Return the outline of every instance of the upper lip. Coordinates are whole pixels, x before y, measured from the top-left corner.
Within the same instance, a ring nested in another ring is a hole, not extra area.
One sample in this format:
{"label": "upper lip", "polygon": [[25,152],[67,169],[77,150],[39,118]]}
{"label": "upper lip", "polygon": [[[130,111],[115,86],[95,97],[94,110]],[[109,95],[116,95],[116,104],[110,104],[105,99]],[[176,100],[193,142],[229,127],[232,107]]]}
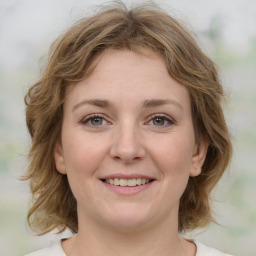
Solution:
{"label": "upper lip", "polygon": [[117,174],[113,174],[107,175],[105,176],[100,178],[101,180],[110,179],[118,178],[121,179],[139,179],[137,178],[152,180],[156,178],[147,175],[137,174],[129,174],[115,173]]}

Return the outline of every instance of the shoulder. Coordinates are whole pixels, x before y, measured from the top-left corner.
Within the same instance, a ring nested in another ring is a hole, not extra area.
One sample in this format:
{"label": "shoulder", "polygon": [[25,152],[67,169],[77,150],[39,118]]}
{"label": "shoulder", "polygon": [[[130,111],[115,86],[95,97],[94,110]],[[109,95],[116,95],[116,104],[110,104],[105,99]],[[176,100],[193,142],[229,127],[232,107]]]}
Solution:
{"label": "shoulder", "polygon": [[24,256],[66,256],[66,255],[63,250],[61,244],[61,242],[58,243],[46,248],[33,252],[26,255]]}
{"label": "shoulder", "polygon": [[197,251],[196,256],[232,256],[232,255],[221,252],[213,248],[207,246],[203,244],[198,241],[192,241],[196,244],[197,248]]}

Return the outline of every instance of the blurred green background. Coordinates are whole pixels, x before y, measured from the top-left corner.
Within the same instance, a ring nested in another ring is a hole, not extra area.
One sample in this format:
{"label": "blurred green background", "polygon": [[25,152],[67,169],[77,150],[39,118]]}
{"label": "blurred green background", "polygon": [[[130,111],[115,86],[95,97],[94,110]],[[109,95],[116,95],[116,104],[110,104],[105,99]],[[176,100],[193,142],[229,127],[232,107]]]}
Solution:
{"label": "blurred green background", "polygon": [[[234,155],[232,164],[213,194],[214,207],[219,225],[213,224],[204,233],[200,230],[188,235],[196,238],[209,245],[236,255],[255,256],[256,220],[255,186],[256,182],[256,51],[256,0],[192,0],[154,1],[169,11],[184,22],[196,35],[199,43],[208,55],[212,57],[219,67],[222,79],[227,95],[225,106],[226,116],[234,142]],[[0,256],[14,256],[21,255],[48,245],[61,237],[69,236],[68,232],[61,235],[50,234],[40,237],[33,236],[26,224],[26,213],[30,199],[28,184],[17,179],[24,173],[27,165],[26,160],[29,144],[29,137],[26,129],[23,98],[27,89],[39,76],[44,64],[50,44],[62,31],[77,20],[91,13],[95,5],[104,3],[107,1],[37,0],[0,0],[0,249]],[[124,1],[129,5],[135,1]]]}

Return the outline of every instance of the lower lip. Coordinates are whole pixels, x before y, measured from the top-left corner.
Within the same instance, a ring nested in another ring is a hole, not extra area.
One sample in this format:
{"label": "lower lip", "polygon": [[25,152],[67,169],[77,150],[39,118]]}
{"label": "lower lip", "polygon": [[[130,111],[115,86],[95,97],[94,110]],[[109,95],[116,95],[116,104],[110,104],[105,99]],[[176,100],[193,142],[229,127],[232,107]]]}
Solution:
{"label": "lower lip", "polygon": [[110,190],[115,192],[119,194],[126,195],[131,195],[136,194],[140,192],[144,191],[151,187],[155,182],[156,181],[153,181],[149,183],[143,185],[135,186],[117,186],[106,183],[102,181],[103,184]]}

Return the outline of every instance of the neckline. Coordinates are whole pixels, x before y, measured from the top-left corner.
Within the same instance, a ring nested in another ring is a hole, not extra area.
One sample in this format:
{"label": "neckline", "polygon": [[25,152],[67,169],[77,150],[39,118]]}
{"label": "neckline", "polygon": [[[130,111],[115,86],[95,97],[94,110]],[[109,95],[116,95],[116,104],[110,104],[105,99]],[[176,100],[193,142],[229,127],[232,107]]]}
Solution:
{"label": "neckline", "polygon": [[[185,239],[188,241],[192,243],[196,246],[196,251],[195,256],[201,256],[199,255],[200,251],[200,242],[196,240],[190,239]],[[61,254],[60,256],[67,256],[62,246],[62,242],[63,242],[69,238],[65,238],[61,239],[57,245],[59,246],[57,248]]]}

